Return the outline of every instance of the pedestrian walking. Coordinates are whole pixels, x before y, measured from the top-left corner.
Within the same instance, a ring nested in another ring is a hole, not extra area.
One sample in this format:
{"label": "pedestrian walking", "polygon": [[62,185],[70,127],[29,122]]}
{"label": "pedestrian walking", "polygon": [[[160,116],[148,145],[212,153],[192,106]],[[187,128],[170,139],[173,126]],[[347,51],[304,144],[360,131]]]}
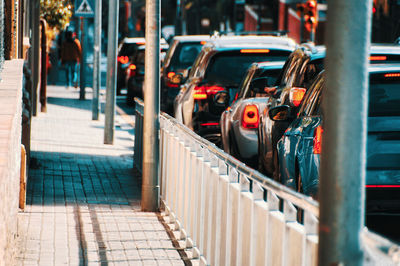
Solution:
{"label": "pedestrian walking", "polygon": [[70,31],[66,31],[65,40],[61,47],[61,64],[65,67],[66,73],[66,89],[73,85],[76,89],[78,87],[77,80],[77,66],[80,62],[81,56],[81,46],[79,40],[75,38],[74,34]]}

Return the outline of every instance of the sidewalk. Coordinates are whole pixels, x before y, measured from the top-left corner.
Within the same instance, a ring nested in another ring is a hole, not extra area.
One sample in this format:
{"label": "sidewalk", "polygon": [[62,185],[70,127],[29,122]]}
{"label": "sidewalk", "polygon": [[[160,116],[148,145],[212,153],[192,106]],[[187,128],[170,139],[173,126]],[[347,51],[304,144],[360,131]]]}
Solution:
{"label": "sidewalk", "polygon": [[[133,169],[133,128],[117,117],[114,145],[104,145],[104,116],[98,121],[91,121],[91,100],[78,101],[79,90],[68,90],[60,86],[48,86],[48,96],[47,113],[40,113],[32,120],[32,159],[28,185],[26,210],[19,214],[19,233],[21,241],[20,265],[180,265],[191,264],[185,257],[185,253],[174,246],[165,229],[161,214],[156,213],[145,213],[140,211],[141,175]],[[91,99],[91,95],[87,92],[86,98]]]}

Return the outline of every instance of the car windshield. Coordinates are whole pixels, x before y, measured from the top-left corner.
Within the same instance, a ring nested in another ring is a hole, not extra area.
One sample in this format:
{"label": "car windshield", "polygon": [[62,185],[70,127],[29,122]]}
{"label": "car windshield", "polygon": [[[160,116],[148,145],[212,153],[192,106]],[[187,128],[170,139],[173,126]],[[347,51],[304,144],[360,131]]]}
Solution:
{"label": "car windshield", "polygon": [[221,52],[217,54],[211,59],[206,71],[205,78],[205,82],[213,84],[219,84],[227,86],[228,85],[237,87],[240,83],[245,73],[248,68],[253,62],[268,61],[284,61],[291,52],[285,51],[271,51],[268,53],[241,53],[240,51],[230,52]]}
{"label": "car windshield", "polygon": [[371,74],[370,77],[369,100],[369,117],[386,116],[400,116],[400,73],[388,73],[384,74],[378,73],[380,74]]}
{"label": "car windshield", "polygon": [[201,50],[203,45],[199,42],[188,42],[184,43],[181,43],[176,49],[173,56],[172,55],[170,66],[171,66],[171,70],[184,69],[185,69],[191,66],[195,60],[197,56]]}

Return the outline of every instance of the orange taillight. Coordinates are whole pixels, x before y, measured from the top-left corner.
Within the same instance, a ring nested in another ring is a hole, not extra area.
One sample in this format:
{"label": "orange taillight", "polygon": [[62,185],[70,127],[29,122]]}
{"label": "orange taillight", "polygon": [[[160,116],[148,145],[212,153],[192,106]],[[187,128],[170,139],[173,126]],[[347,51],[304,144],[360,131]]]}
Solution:
{"label": "orange taillight", "polygon": [[385,61],[387,58],[387,56],[369,56],[369,60],[372,61]]}
{"label": "orange taillight", "polygon": [[137,69],[136,65],[132,64],[131,64],[128,69],[129,73],[129,77],[132,77],[136,75],[136,67]]}
{"label": "orange taillight", "polygon": [[313,146],[313,154],[320,154],[321,152],[321,145],[323,130],[322,126],[318,126],[314,131]]}
{"label": "orange taillight", "polygon": [[170,80],[175,74],[175,72],[169,72],[167,75],[167,76]]}
{"label": "orange taillight", "polygon": [[384,75],[385,78],[398,77],[400,77],[400,73],[388,73]]}
{"label": "orange taillight", "polygon": [[119,56],[118,58],[118,62],[120,62],[122,64],[127,64],[129,61],[129,57],[127,56]]}
{"label": "orange taillight", "polygon": [[240,53],[268,53],[271,51],[268,49],[242,49],[241,48]]}
{"label": "orange taillight", "polygon": [[253,129],[258,128],[259,122],[259,114],[258,107],[255,105],[247,105],[244,110],[243,112],[242,119],[242,127],[248,129]]}
{"label": "orange taillight", "polygon": [[293,87],[290,92],[290,101],[293,106],[298,107],[300,105],[303,98],[306,92],[306,90],[305,88]]}

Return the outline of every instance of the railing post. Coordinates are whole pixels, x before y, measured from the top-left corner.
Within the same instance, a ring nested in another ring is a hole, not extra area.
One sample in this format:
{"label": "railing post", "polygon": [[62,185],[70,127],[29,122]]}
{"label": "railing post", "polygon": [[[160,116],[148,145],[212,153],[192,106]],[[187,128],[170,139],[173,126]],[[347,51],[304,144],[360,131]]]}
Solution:
{"label": "railing post", "polygon": [[344,0],[329,1],[326,35],[327,52],[325,61],[326,71],[326,88],[322,102],[322,107],[324,115],[324,136],[322,145],[320,178],[320,188],[319,261],[319,265],[363,265],[363,252],[361,246],[361,230],[364,225],[364,204],[366,161],[368,88],[368,74],[367,69],[370,38],[372,0],[356,0],[352,1]]}

